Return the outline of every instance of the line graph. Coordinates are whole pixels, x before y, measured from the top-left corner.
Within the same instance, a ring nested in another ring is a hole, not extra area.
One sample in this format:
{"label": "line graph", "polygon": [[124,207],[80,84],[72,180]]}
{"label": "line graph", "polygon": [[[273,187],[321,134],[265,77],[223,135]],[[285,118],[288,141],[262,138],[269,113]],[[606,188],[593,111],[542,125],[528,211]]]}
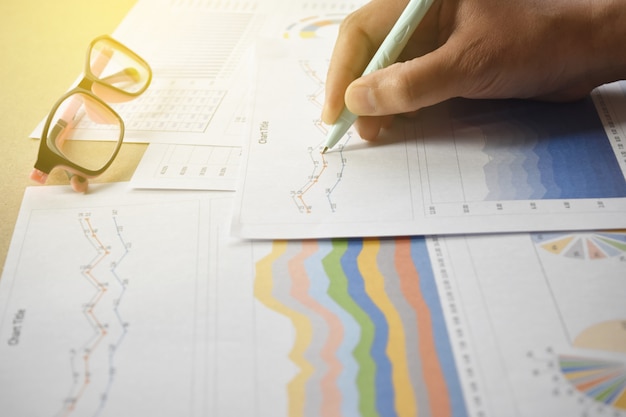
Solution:
{"label": "line graph", "polygon": [[[328,164],[323,154],[320,153],[319,150],[309,146],[308,151],[312,166],[312,171],[308,178],[308,180],[300,189],[291,192],[295,203],[301,212],[311,213],[312,208],[306,201],[306,195],[318,182],[320,177],[324,175],[324,171],[328,168]],[[331,208],[334,212],[334,207],[331,201]]]}
{"label": "line graph", "polygon": [[[347,159],[344,155],[344,147],[351,139],[353,132],[349,131],[342,143],[337,145],[335,152],[323,154],[321,152],[328,129],[320,120],[314,120],[314,125],[321,134],[319,143],[315,146],[309,146],[306,150],[307,156],[306,160],[311,169],[303,185],[289,192],[295,205],[300,213],[311,214],[314,209],[314,205],[310,203],[308,197],[312,194],[323,195],[327,203],[328,208],[333,214],[337,209],[337,205],[333,198],[333,194],[339,186],[343,178],[345,169],[347,165]],[[314,92],[307,96],[308,102],[314,106],[320,112],[322,108],[324,88],[323,70],[309,60],[300,60],[300,68],[313,83]]]}
{"label": "line graph", "polygon": [[396,117],[391,125],[386,127],[377,141],[362,141],[355,129],[344,137],[337,148],[319,156],[327,128],[318,120],[324,97],[324,81],[328,68],[328,51],[323,41],[307,40],[305,49],[299,42],[267,42],[260,47],[251,128],[244,159],[235,228],[237,235],[248,238],[295,238],[501,232],[563,231],[580,230],[582,225],[591,230],[626,227],[623,211],[626,206],[626,160],[618,158],[623,123],[616,112],[626,108],[615,103],[622,93],[606,103],[617,133],[612,133],[606,114],[599,114],[596,108],[601,96],[610,94],[605,90],[574,103],[547,103],[524,100],[478,100],[452,99],[438,105],[422,109],[413,117]]}
{"label": "line graph", "polygon": [[[181,411],[187,415],[201,415],[207,404],[199,400],[214,376],[206,371],[206,364],[214,359],[206,355],[206,346],[213,324],[209,301],[212,296],[208,280],[198,280],[199,269],[208,255],[199,254],[199,247],[209,245],[199,240],[199,201],[195,199],[161,199],[151,202],[148,192],[141,195],[118,193],[123,185],[111,194],[94,192],[63,204],[68,195],[50,193],[33,202],[42,206],[30,209],[18,231],[23,241],[23,251],[10,268],[11,274],[2,277],[12,291],[0,294],[3,311],[21,318],[21,332],[11,345],[0,344],[0,384],[11,387],[0,401],[0,407],[10,415],[43,415],[59,417],[112,415],[171,415]],[[154,401],[146,401],[140,396],[124,395],[128,391],[152,393]],[[165,374],[181,382],[172,386],[163,383]],[[11,329],[0,324],[2,338]],[[170,256],[178,262],[157,262]],[[37,401],[23,401],[27,398],[37,398]]]}
{"label": "line graph", "polygon": [[[465,214],[469,213],[469,203],[479,207],[494,205],[500,212],[506,206],[503,202],[528,202],[527,207],[536,212],[542,201],[626,198],[626,181],[591,97],[578,102],[565,104],[542,103],[519,100],[494,101],[484,100],[469,103],[463,99],[452,100],[423,110],[416,120],[403,124],[401,133],[406,141],[415,142],[415,156],[419,165],[420,188],[424,208],[432,213],[453,212],[462,205]],[[332,178],[329,167],[333,162],[313,155],[323,143],[307,148],[312,169],[305,185],[290,192],[297,200],[300,213],[312,214],[312,206],[303,195],[318,187],[323,177]],[[325,61],[299,60],[300,68],[313,83],[313,93],[307,96],[307,102],[320,111],[323,106]],[[343,151],[355,133],[351,130],[340,147],[338,165],[333,170],[339,180],[343,178],[347,155]],[[326,185],[329,208],[336,212],[336,202],[331,195],[339,184]],[[313,125],[326,137],[327,127],[316,119]],[[567,125],[558,120],[571,120]]]}
{"label": "line graph", "polygon": [[[113,210],[109,225],[117,232],[117,238],[105,243],[100,235],[90,213],[79,213],[78,221],[86,239],[95,251],[93,257],[85,264],[81,266],[81,274],[93,290],[92,296],[82,307],[81,311],[91,330],[84,342],[70,350],[70,359],[72,383],[62,409],[57,416],[68,416],[73,415],[80,403],[92,395],[99,399],[98,407],[94,410],[93,415],[99,415],[106,407],[106,402],[113,384],[115,375],[115,358],[126,336],[129,324],[123,319],[120,309],[129,280],[121,278],[117,271],[119,266],[127,255],[132,243],[126,242],[122,234],[123,226],[117,223],[117,211]],[[97,361],[108,361],[108,368],[98,372],[93,364]]]}

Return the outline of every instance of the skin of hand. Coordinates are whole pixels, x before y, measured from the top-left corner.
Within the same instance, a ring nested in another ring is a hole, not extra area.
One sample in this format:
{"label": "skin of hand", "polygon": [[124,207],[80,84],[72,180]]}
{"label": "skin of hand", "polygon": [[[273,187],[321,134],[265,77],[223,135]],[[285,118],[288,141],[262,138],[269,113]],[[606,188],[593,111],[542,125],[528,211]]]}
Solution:
{"label": "skin of hand", "polygon": [[455,97],[474,98],[522,98],[556,101],[568,101],[582,98],[599,85],[626,77],[626,24],[626,1],[619,0],[436,0],[416,30],[397,63],[361,78],[362,71],[407,4],[408,0],[374,0],[348,16],[341,25],[328,70],[322,120],[329,125],[335,122],[345,103],[349,110],[358,115],[356,128],[365,140],[374,140],[383,128],[388,127],[396,114],[412,115],[421,108]]}

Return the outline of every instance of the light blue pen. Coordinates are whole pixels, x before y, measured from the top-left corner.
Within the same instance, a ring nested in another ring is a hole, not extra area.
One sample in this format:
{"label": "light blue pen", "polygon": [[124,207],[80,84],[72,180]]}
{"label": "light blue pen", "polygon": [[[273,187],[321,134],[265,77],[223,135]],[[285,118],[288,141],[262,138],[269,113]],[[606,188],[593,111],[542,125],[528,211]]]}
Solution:
{"label": "light blue pen", "polygon": [[[402,13],[362,74],[366,75],[370,73],[383,68],[395,62],[415,30],[435,0],[410,0]],[[355,121],[357,116],[344,107],[344,108],[338,119],[331,127],[328,133],[326,142],[322,152],[323,153],[334,146],[345,134]]]}

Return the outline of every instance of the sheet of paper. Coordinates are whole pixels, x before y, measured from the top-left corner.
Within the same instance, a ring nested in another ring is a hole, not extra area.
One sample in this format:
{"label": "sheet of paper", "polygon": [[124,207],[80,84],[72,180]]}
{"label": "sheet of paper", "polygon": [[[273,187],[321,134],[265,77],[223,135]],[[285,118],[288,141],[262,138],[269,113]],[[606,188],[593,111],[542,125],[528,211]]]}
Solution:
{"label": "sheet of paper", "polygon": [[524,101],[476,101],[457,99],[421,111],[416,118],[398,122],[382,141],[370,144],[361,140],[353,128],[332,151],[321,154],[328,128],[319,119],[324,98],[324,83],[330,49],[326,43],[306,39],[296,43],[269,41],[258,50],[258,73],[251,130],[243,159],[244,168],[233,228],[240,236],[251,238],[300,238],[497,232],[609,228],[626,228],[626,99],[623,82],[600,87],[589,99],[569,104],[558,104]]}
{"label": "sheet of paper", "polygon": [[[126,183],[93,186],[89,194],[77,195],[66,187],[36,187],[26,192],[0,284],[0,410],[14,417],[38,415],[264,416],[271,417],[310,415],[434,416],[626,416],[626,330],[626,232],[530,234],[443,238],[388,238],[287,241],[241,241],[229,237],[230,198],[228,193],[135,191]],[[575,372],[583,366],[593,378]]]}
{"label": "sheet of paper", "polygon": [[234,191],[238,182],[238,176],[240,168],[241,147],[163,144],[151,144],[147,149],[130,182],[134,188],[145,189],[173,189]]}
{"label": "sheet of paper", "polygon": [[[151,65],[154,74],[151,86],[142,96],[130,102],[111,105],[122,117],[126,126],[125,141],[136,142],[229,146],[241,146],[245,126],[247,97],[250,90],[250,50],[259,36],[290,38],[334,36],[339,21],[348,13],[363,4],[364,0],[344,0],[335,2],[302,0],[243,0],[239,1],[197,0],[139,0],[112,35],[135,51]],[[79,124],[72,138],[86,140],[99,140],[97,126],[84,121]],[[38,138],[41,134],[43,120],[30,136]]]}
{"label": "sheet of paper", "polygon": [[545,415],[596,416],[611,415],[626,416],[626,305],[623,301],[626,294],[626,231],[614,232],[495,235],[480,237],[439,238],[428,241],[431,264],[436,278],[449,334],[456,353],[458,371],[469,389],[466,398],[473,415],[507,415],[525,417]]}
{"label": "sheet of paper", "polygon": [[[253,314],[251,274],[244,265],[222,255],[218,241],[228,246],[228,228],[220,228],[230,213],[231,202],[227,193],[205,194],[178,192],[170,194],[132,191],[128,184],[96,185],[87,195],[75,195],[66,187],[28,188],[0,285],[0,347],[2,351],[0,384],[3,390],[0,403],[3,414],[14,416],[43,415],[140,415],[165,416],[254,415],[254,380],[249,373],[253,366]],[[241,396],[252,400],[242,403]]]}
{"label": "sheet of paper", "polygon": [[[130,130],[128,137],[139,141],[181,144],[236,146],[241,144],[248,112],[249,91],[254,87],[249,80],[253,64],[249,54],[258,37],[318,36],[333,31],[340,19],[363,4],[364,0],[344,0],[331,2],[314,0],[244,0],[240,1],[198,0],[140,0],[115,32],[116,36],[135,47],[153,67],[155,75],[150,91],[121,110]],[[325,16],[335,16],[331,21]]]}
{"label": "sheet of paper", "polygon": [[[258,364],[269,377],[280,360],[291,362],[297,367],[293,376],[281,376],[288,385],[290,415],[314,415],[313,410],[325,410],[327,415],[468,416],[502,416],[527,417],[556,415],[583,416],[626,416],[626,282],[626,232],[613,233],[587,233],[523,234],[479,237],[309,240],[273,242],[273,249],[256,263],[255,297],[284,320],[260,331],[285,335],[270,340],[276,355]],[[269,416],[284,397],[283,384],[277,384],[276,394],[259,403]]]}
{"label": "sheet of paper", "polygon": [[[247,83],[247,65],[248,53],[255,39],[264,29],[281,0],[245,0],[236,2],[185,0],[139,0],[112,35],[135,51],[150,64],[154,74],[151,85],[143,95],[131,102],[111,105],[122,117],[126,126],[125,141],[141,142],[237,146],[241,144],[246,93],[249,87]],[[99,138],[97,127],[84,120],[77,127],[73,139],[95,140]],[[40,137],[40,125],[31,136]]]}
{"label": "sheet of paper", "polygon": [[[205,145],[184,145],[177,142],[166,144],[152,144],[144,156],[132,180],[133,186],[140,188],[234,190],[237,182],[236,178],[238,161],[232,156],[237,151],[231,146],[226,160],[215,161],[213,154],[224,156],[226,147],[222,146],[218,148]],[[322,2],[309,1],[289,1],[282,4],[267,20],[273,22],[271,27],[268,23],[263,31],[265,36],[297,43],[301,39],[312,39],[334,41],[340,23],[348,13],[359,7],[364,2],[356,1]],[[242,102],[238,115],[231,124],[227,122],[225,136],[229,138],[226,143],[239,143],[236,137],[245,135],[247,131],[243,130],[251,110],[253,81],[245,89],[241,89],[232,96],[241,96]],[[246,62],[239,77],[254,74],[254,62],[250,63]],[[210,162],[203,158],[210,152]]]}

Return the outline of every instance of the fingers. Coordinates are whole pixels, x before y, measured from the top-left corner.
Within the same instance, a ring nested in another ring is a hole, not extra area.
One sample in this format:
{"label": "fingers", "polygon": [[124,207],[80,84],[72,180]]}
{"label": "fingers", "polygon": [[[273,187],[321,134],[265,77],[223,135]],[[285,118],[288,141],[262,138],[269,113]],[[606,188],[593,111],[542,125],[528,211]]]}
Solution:
{"label": "fingers", "polygon": [[345,103],[349,110],[360,116],[376,116],[414,112],[418,109],[432,105],[453,97],[462,95],[462,84],[459,80],[457,66],[448,46],[448,44],[428,54],[410,61],[395,64],[389,67],[360,78],[349,85],[345,94]]}
{"label": "fingers", "polygon": [[88,185],[88,180],[85,178],[78,175],[73,175],[70,180],[70,183],[72,188],[75,192],[84,193],[87,191]]}
{"label": "fingers", "polygon": [[407,0],[374,0],[348,16],[341,25],[339,34],[333,52],[327,75],[325,89],[325,100],[322,112],[322,122],[329,124],[334,123],[344,107],[344,94],[348,85],[362,74],[369,61],[403,9],[406,5]]}
{"label": "fingers", "polygon": [[[373,0],[346,18],[342,24],[333,52],[326,80],[326,96],[322,112],[322,121],[327,124],[333,124],[345,106],[357,114],[374,116],[388,115],[384,118],[372,117],[360,117],[354,125],[363,139],[372,140],[377,138],[381,130],[390,126],[394,113],[404,113],[416,110],[415,96],[419,91],[407,90],[406,86],[413,83],[410,78],[413,74],[405,71],[408,67],[398,72],[395,79],[384,79],[385,73],[359,78],[365,68],[407,4],[407,0]],[[439,23],[438,19],[441,3],[437,3],[424,18],[404,52],[405,58],[420,56],[436,48],[439,37]],[[438,97],[434,95],[421,102],[426,103],[443,100],[445,94],[440,91]],[[427,66],[420,72],[427,73],[429,67]],[[393,76],[396,67],[388,72]]]}
{"label": "fingers", "polygon": [[70,182],[71,187],[75,192],[84,193],[88,190],[88,179],[83,176],[77,173],[66,170],[66,173]]}
{"label": "fingers", "polygon": [[378,117],[369,117],[367,116],[359,117],[355,123],[355,126],[361,138],[369,141],[373,141],[377,139],[381,131],[384,129],[391,127],[392,122],[394,117],[392,114],[388,116]]}

